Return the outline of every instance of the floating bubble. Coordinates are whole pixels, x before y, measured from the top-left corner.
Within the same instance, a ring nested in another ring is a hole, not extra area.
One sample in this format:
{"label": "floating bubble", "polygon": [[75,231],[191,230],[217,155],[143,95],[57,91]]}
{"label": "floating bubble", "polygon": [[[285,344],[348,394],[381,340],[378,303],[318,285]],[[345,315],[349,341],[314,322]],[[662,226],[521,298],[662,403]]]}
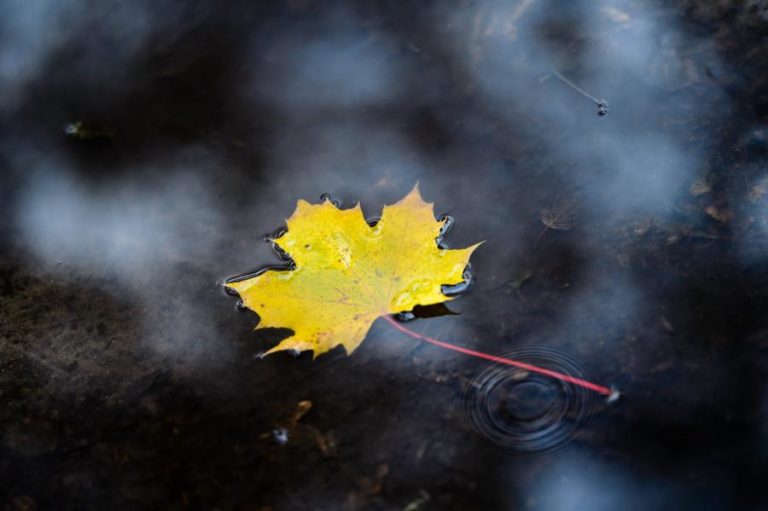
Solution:
{"label": "floating bubble", "polygon": [[395,314],[394,315],[394,316],[397,321],[404,322],[408,322],[413,320],[416,319],[416,315],[411,311],[404,311],[406,312],[402,312]]}

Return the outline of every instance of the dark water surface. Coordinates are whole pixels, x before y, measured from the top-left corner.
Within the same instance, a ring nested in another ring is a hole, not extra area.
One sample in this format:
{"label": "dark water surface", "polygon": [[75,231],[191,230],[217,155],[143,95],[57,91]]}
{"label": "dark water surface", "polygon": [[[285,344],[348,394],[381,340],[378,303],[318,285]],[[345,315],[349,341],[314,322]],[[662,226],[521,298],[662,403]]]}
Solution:
{"label": "dark water surface", "polygon": [[[768,510],[768,3],[615,1],[271,2],[0,0],[0,505],[7,509],[468,510]],[[417,181],[438,212],[457,218],[447,241],[455,248],[486,240],[473,258],[474,287],[449,306],[457,314],[415,319],[407,325],[419,333],[489,353],[517,353],[620,389],[623,397],[612,405],[562,384],[420,343],[379,320],[352,357],[336,350],[313,361],[311,354],[258,357],[286,332],[253,333],[257,317],[220,291],[222,279],[278,261],[262,237],[282,224],[300,198],[316,201],[326,191],[349,207],[359,200],[369,218],[404,195]],[[597,100],[607,101],[608,114],[599,117]]]}

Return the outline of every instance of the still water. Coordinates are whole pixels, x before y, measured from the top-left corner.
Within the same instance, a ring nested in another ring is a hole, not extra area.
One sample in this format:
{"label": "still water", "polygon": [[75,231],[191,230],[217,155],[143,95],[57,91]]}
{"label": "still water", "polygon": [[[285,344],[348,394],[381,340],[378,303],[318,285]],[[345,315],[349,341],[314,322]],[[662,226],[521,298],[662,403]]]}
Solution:
{"label": "still water", "polygon": [[[413,2],[228,2],[0,0],[0,502],[6,509],[471,510],[768,510],[768,91],[768,6],[765,2],[548,0]],[[472,286],[446,307],[399,317],[414,332],[474,350],[514,358],[620,390],[618,400],[540,375],[484,361],[413,339],[380,319],[352,357],[337,349],[313,361],[311,353],[261,355],[288,332],[251,330],[258,318],[221,290],[224,279],[282,261],[263,237],[281,227],[300,198],[316,202],[327,192],[345,208],[360,202],[368,219],[401,197],[417,183],[437,212],[456,219],[444,242],[455,248],[486,240],[472,258]]]}

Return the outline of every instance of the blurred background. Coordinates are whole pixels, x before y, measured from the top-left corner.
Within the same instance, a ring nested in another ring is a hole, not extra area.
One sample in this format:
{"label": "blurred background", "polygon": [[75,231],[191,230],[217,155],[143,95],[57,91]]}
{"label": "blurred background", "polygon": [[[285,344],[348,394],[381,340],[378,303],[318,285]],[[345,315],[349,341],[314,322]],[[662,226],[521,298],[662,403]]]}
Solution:
{"label": "blurred background", "polygon": [[[0,0],[0,505],[6,509],[434,510],[768,510],[768,107],[768,3],[761,1],[517,0],[363,1]],[[414,341],[380,320],[352,357],[338,349],[313,361],[311,354],[258,356],[286,333],[252,331],[258,319],[220,289],[224,279],[279,261],[262,237],[283,225],[299,198],[314,201],[327,192],[348,208],[358,201],[371,218],[419,183],[425,198],[457,221],[446,241],[456,248],[487,240],[473,257],[474,287],[449,306],[454,315],[421,313],[409,329],[488,353],[528,353],[623,392],[616,404],[544,383],[536,397],[497,388],[487,371],[509,383],[529,376]],[[531,420],[542,408],[558,411],[547,425]]]}

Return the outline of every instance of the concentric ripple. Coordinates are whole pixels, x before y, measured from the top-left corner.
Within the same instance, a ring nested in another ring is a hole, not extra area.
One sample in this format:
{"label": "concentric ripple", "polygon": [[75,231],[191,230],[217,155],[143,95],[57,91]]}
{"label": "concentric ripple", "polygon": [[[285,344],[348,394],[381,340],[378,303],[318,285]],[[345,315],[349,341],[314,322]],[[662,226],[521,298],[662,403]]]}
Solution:
{"label": "concentric ripple", "polygon": [[[557,452],[566,446],[590,420],[597,394],[584,388],[546,376],[503,365],[494,364],[489,366],[475,378],[464,395],[463,410],[465,419],[474,431],[489,445],[510,454]],[[528,347],[504,353],[504,357],[542,367],[582,379],[586,376],[579,365],[569,356],[558,350],[542,347]]]}

